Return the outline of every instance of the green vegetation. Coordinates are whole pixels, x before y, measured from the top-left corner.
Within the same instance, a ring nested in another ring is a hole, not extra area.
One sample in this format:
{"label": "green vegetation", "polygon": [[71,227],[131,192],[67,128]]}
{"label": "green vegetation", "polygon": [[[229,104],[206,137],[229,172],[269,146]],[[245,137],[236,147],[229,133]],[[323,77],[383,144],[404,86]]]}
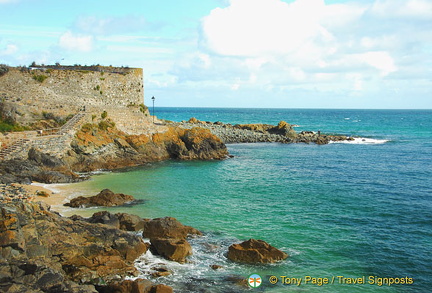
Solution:
{"label": "green vegetation", "polygon": [[109,120],[103,120],[98,123],[98,128],[101,130],[105,130],[105,131],[109,128],[113,128],[115,127],[115,123],[113,121]]}
{"label": "green vegetation", "polygon": [[48,76],[40,74],[41,75],[33,75],[33,79],[41,83],[43,83],[48,77]]}
{"label": "green vegetation", "polygon": [[92,116],[92,121],[94,121],[94,119],[98,116],[94,114]]}
{"label": "green vegetation", "polygon": [[142,102],[139,106],[140,107],[140,111],[143,113],[146,113],[148,109],[147,105],[146,107]]}
{"label": "green vegetation", "polygon": [[97,85],[94,89],[94,90],[99,91],[100,91],[100,85]]}
{"label": "green vegetation", "polygon": [[93,129],[94,125],[95,124],[90,123],[86,123],[82,125],[81,130],[82,132],[86,133],[90,132]]}
{"label": "green vegetation", "polygon": [[12,123],[8,121],[4,121],[0,119],[0,132],[9,132],[22,131],[29,130],[29,128],[27,127],[22,126],[16,123]]}
{"label": "green vegetation", "polygon": [[9,70],[9,67],[7,65],[1,64],[0,65],[0,76],[2,76],[6,74]]}
{"label": "green vegetation", "polygon": [[105,111],[103,111],[102,115],[101,113],[101,118],[104,119],[108,116],[108,113]]}

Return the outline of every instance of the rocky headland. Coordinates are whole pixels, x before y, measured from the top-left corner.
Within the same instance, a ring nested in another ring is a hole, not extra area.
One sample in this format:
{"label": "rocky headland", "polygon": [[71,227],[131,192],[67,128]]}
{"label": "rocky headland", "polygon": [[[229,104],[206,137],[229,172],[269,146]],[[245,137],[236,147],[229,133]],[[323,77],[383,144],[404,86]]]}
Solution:
{"label": "rocky headland", "polygon": [[177,122],[171,122],[170,124],[187,129],[197,127],[207,129],[213,134],[220,138],[225,144],[234,143],[254,143],[267,142],[290,143],[306,143],[327,144],[333,141],[338,141],[353,140],[352,137],[341,135],[331,135],[318,132],[308,131],[296,132],[293,125],[281,120],[277,125],[261,124],[237,124],[233,125],[229,123],[201,121],[193,117],[187,121]]}

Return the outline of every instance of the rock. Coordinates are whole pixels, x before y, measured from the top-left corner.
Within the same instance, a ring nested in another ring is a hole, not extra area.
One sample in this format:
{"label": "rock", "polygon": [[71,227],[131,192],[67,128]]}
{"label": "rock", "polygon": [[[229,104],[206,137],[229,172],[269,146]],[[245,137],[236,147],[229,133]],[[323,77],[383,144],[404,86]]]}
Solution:
{"label": "rock", "polygon": [[97,290],[98,288],[99,293],[146,293],[150,292],[150,291],[154,285],[151,281],[139,278],[138,279],[132,280],[124,280],[120,282],[116,282],[112,283],[107,286],[98,286]]}
{"label": "rock", "polygon": [[76,207],[81,207],[104,206],[117,206],[126,204],[135,201],[135,199],[133,196],[120,193],[116,194],[109,189],[105,189],[95,196],[89,197],[85,197],[81,196],[73,199],[68,203],[64,204],[65,206]]}
{"label": "rock", "polygon": [[188,123],[195,124],[200,123],[202,122],[194,117],[192,117],[186,122]]}
{"label": "rock", "polygon": [[153,285],[149,293],[171,293],[173,292],[173,288],[169,286],[161,284],[155,286],[154,287]]}
{"label": "rock", "polygon": [[120,222],[117,216],[106,211],[103,211],[95,213],[87,220],[87,222],[92,223],[99,223],[109,225],[114,227],[115,228],[119,229],[120,227]]}
{"label": "rock", "polygon": [[138,272],[134,265],[134,260],[147,251],[149,245],[144,243],[140,237],[105,225],[93,224],[82,221],[76,217],[74,221],[49,211],[49,207],[40,203],[35,203],[19,201],[12,203],[0,203],[0,231],[1,235],[0,254],[0,291],[15,292],[58,292],[96,292],[94,286],[88,285],[104,282],[108,283],[129,276],[136,276]]}
{"label": "rock", "polygon": [[144,223],[143,237],[151,239],[160,238],[167,239],[165,238],[180,239],[186,239],[188,235],[202,235],[202,233],[196,229],[192,227],[183,225],[176,219],[172,217],[165,217],[163,218],[156,218],[151,220]]}
{"label": "rock", "polygon": [[209,266],[214,270],[222,269],[223,267],[224,266],[214,264]]}
{"label": "rock", "polygon": [[116,216],[118,218],[120,227],[118,227],[122,230],[131,231],[136,231],[143,230],[144,226],[144,223],[149,220],[145,220],[138,216],[125,213],[117,213]]}
{"label": "rock", "polygon": [[155,239],[151,239],[151,246],[156,253],[157,254],[162,256],[169,260],[176,261],[182,263],[186,262],[186,257],[192,254],[192,249],[189,243],[184,239],[162,239],[159,238]]}
{"label": "rock", "polygon": [[255,263],[273,263],[287,258],[289,256],[287,254],[279,250],[262,240],[249,239],[248,241],[243,242],[239,244],[234,244],[229,247],[227,258],[231,260],[237,262],[254,264]]}
{"label": "rock", "polygon": [[156,267],[151,269],[155,270],[156,271],[151,274],[154,277],[160,277],[167,276],[172,274],[172,272],[165,267]]}

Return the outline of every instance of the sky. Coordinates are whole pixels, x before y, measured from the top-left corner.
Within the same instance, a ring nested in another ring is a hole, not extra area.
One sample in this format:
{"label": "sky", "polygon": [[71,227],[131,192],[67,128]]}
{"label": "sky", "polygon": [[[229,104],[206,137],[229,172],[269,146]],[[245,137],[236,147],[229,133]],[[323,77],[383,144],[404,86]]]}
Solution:
{"label": "sky", "polygon": [[432,109],[432,0],[175,0],[126,0],[122,1],[104,0],[0,0],[0,63],[12,66],[29,65],[34,61],[40,64],[92,65],[93,64],[139,67],[144,69],[145,103],[150,106],[150,97],[155,96],[155,106],[178,107],[239,107],[286,108],[428,109]]}

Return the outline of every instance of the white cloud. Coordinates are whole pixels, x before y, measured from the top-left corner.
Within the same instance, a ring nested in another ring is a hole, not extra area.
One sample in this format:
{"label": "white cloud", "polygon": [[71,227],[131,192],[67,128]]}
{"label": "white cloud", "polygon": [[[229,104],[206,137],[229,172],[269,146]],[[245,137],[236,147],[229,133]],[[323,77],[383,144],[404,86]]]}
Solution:
{"label": "white cloud", "polygon": [[60,37],[59,42],[60,47],[67,50],[73,51],[88,52],[92,50],[93,48],[93,37],[88,35],[79,35],[75,34],[70,31],[67,31]]}
{"label": "white cloud", "polygon": [[76,21],[75,25],[78,30],[84,33],[89,33],[99,35],[112,35],[121,33],[126,32],[132,32],[140,30],[146,25],[146,20],[140,16],[127,15],[120,17],[112,17],[100,18],[93,16],[81,17]]}
{"label": "white cloud", "polygon": [[[210,79],[222,81],[225,77],[227,88],[239,90],[246,87],[269,88],[273,89],[294,86],[317,90],[330,88],[351,90],[359,93],[374,89],[382,80],[398,76],[400,69],[406,72],[421,71],[418,75],[425,76],[428,67],[414,64],[431,53],[424,44],[431,44],[431,38],[426,27],[432,27],[432,22],[421,28],[416,28],[417,21],[424,21],[423,16],[428,13],[429,2],[420,0],[394,1],[401,6],[388,11],[391,1],[379,0],[372,2],[348,2],[340,4],[326,4],[324,0],[298,0],[288,3],[281,0],[230,0],[230,4],[224,8],[216,8],[202,19],[200,47],[206,55],[206,66],[199,66],[197,57],[184,59],[173,74],[179,75],[184,74],[179,80],[204,82]],[[403,19],[407,14],[416,19],[412,21],[397,22],[383,20],[377,11],[384,11],[395,19]]]}
{"label": "white cloud", "polygon": [[393,58],[386,52],[369,52],[359,55],[360,56],[358,57],[369,65],[379,70],[381,75],[385,76],[397,70],[397,67],[395,66]]}
{"label": "white cloud", "polygon": [[404,18],[422,18],[428,20],[432,17],[432,2],[429,0],[377,0],[372,7],[371,12],[375,14],[380,17],[387,18],[403,17]]}
{"label": "white cloud", "polygon": [[[263,54],[284,53],[289,53],[314,40],[328,41],[332,39],[332,35],[323,27],[319,23],[324,5],[324,0],[300,0],[291,4],[286,3],[279,0],[232,0],[230,6],[224,9],[218,8],[212,11],[209,16],[203,19],[202,27],[206,46],[211,50],[221,55],[244,56],[259,56]],[[310,9],[311,4],[315,9]]]}
{"label": "white cloud", "polygon": [[11,55],[15,54],[18,50],[19,49],[17,45],[13,44],[9,44],[2,50],[0,50],[0,56]]}

